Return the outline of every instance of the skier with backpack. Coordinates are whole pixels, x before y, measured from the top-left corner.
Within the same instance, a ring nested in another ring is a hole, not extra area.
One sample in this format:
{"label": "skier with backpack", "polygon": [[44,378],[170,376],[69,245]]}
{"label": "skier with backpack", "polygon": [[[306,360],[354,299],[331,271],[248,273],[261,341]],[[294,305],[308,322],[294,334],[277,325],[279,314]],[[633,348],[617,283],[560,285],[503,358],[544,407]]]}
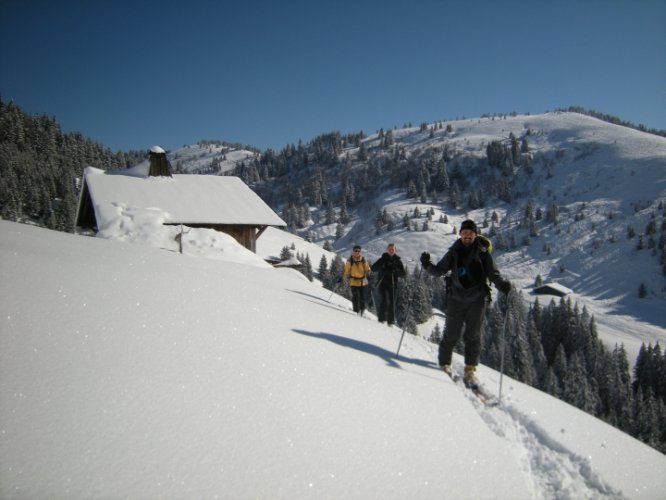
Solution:
{"label": "skier with backpack", "polygon": [[488,239],[478,234],[478,230],[474,221],[468,219],[462,222],[458,239],[436,265],[431,263],[429,252],[423,252],[420,259],[423,269],[434,275],[440,276],[452,273],[447,278],[446,324],[443,338],[439,346],[438,362],[442,370],[453,377],[451,366],[453,351],[464,329],[465,355],[465,367],[463,380],[466,386],[476,388],[479,383],[475,373],[480,357],[482,327],[486,308],[490,300],[490,288],[487,281],[492,282],[500,292],[507,294],[513,289],[510,281],[503,279],[496,267],[491,255],[492,245]]}
{"label": "skier with backpack", "polygon": [[363,316],[365,309],[365,293],[368,282],[367,276],[371,271],[370,267],[368,263],[361,254],[361,246],[357,245],[353,247],[353,253],[345,264],[343,274],[343,278],[349,277],[349,284],[351,288],[353,309],[359,316]]}

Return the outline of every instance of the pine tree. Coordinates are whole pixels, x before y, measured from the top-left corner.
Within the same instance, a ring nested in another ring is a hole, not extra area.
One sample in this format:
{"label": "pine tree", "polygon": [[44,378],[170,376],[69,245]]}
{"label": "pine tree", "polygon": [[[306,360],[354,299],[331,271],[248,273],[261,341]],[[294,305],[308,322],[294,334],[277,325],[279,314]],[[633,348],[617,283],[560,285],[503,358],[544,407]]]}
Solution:
{"label": "pine tree", "polygon": [[566,376],[567,368],[567,357],[563,345],[559,344],[557,348],[554,360],[551,365],[554,374],[558,382],[559,391],[563,390],[564,385],[563,383]]}
{"label": "pine tree", "polygon": [[312,263],[309,254],[305,254],[304,265],[304,274],[308,279],[311,283],[314,279],[314,277]]}
{"label": "pine tree", "polygon": [[351,294],[350,287],[345,284],[342,279],[342,275],[344,270],[344,263],[343,258],[336,254],[330,265],[329,274],[329,287],[327,287],[336,293],[346,298],[351,299]]}
{"label": "pine tree", "polygon": [[560,385],[559,380],[552,366],[547,369],[545,377],[543,384],[543,390],[547,393],[556,397],[561,398],[561,389]]}
{"label": "pine tree", "polygon": [[330,283],[328,283],[328,279],[329,275],[328,266],[326,256],[322,254],[318,268],[318,276],[324,287],[325,288],[330,289]]}
{"label": "pine tree", "polygon": [[383,214],[380,210],[375,216],[374,221],[375,233],[378,235],[382,233],[383,232],[384,224],[384,219]]}
{"label": "pine tree", "polygon": [[534,305],[527,317],[526,335],[531,355],[533,371],[533,376],[532,385],[539,388],[543,389],[547,370],[547,362],[540,339],[540,335],[536,323],[536,315],[533,313]]}
{"label": "pine tree", "polygon": [[334,207],[332,203],[328,202],[326,210],[325,224],[332,224],[336,222],[336,216]]}
{"label": "pine tree", "polygon": [[343,203],[340,209],[339,215],[338,216],[338,220],[340,224],[345,225],[349,223],[351,219],[348,213],[346,204],[344,203]]}
{"label": "pine tree", "polygon": [[460,206],[461,202],[461,194],[460,189],[456,181],[454,183],[451,189],[450,196],[450,205],[453,209],[457,209]]}
{"label": "pine tree", "polygon": [[434,328],[433,329],[429,338],[430,343],[438,344],[442,341],[443,333],[439,325],[439,323],[436,323]]}
{"label": "pine tree", "polygon": [[415,184],[414,181],[410,181],[409,185],[408,186],[406,196],[411,199],[415,199],[419,197],[419,193]]}
{"label": "pine tree", "polygon": [[420,272],[415,268],[412,273],[408,273],[404,279],[400,280],[398,289],[396,292],[396,316],[397,324],[406,328],[410,333],[415,334],[417,333],[416,325],[424,322],[432,315],[432,298],[428,289],[425,284]]}
{"label": "pine tree", "polygon": [[442,159],[438,162],[437,169],[434,181],[434,187],[436,191],[442,192],[446,192],[449,188],[449,178],[446,163],[444,159]]}
{"label": "pine tree", "polygon": [[281,249],[280,258],[283,261],[289,260],[293,255],[289,247],[285,246]]}
{"label": "pine tree", "polygon": [[610,356],[610,362],[606,372],[606,383],[602,385],[602,389],[605,388],[607,396],[604,400],[604,391],[601,392],[602,398],[602,404],[605,400],[605,411],[603,415],[608,422],[630,434],[633,427],[633,391],[631,390],[630,377],[627,356],[623,346],[616,346]]}
{"label": "pine tree", "polygon": [[526,331],[524,300],[521,293],[514,293],[508,295],[504,300],[507,310],[505,341],[507,345],[508,353],[511,359],[512,373],[506,373],[527,384],[532,385],[535,379],[534,364],[530,347]]}
{"label": "pine tree", "polygon": [[509,136],[511,147],[511,155],[512,161],[514,165],[520,165],[521,155],[520,157],[521,150],[519,142],[516,136],[511,132]]}
{"label": "pine tree", "polygon": [[582,358],[578,351],[571,355],[567,365],[567,371],[563,380],[563,399],[580,409],[595,416],[599,405],[598,398],[591,389]]}
{"label": "pine tree", "polygon": [[640,387],[634,398],[634,430],[633,435],[645,443],[655,448],[660,446],[661,429],[659,427],[660,419],[658,414],[659,406],[653,395],[649,392],[645,393]]}
{"label": "pine tree", "polygon": [[[484,323],[485,327],[482,336],[481,362],[496,369],[500,368],[502,354],[500,345],[503,335],[504,315],[498,301],[494,302],[492,306],[487,308],[486,315]],[[511,364],[511,357],[506,361]],[[507,372],[507,367],[505,363],[505,372]],[[513,372],[512,368],[508,369]]]}
{"label": "pine tree", "polygon": [[335,238],[337,240],[338,240],[344,236],[344,227],[342,226],[343,225],[339,223],[336,225]]}

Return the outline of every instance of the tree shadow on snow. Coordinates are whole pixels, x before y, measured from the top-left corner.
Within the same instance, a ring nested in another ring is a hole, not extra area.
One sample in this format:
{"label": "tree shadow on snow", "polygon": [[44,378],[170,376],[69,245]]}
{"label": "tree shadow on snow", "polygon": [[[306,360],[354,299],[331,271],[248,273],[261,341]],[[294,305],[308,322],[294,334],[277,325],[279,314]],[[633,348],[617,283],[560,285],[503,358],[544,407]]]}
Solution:
{"label": "tree shadow on snow", "polygon": [[327,340],[336,344],[362,352],[379,357],[392,367],[402,369],[400,365],[397,361],[399,360],[408,363],[425,367],[435,368],[434,363],[421,359],[405,357],[401,354],[397,360],[394,353],[378,346],[361,341],[326,332],[315,332],[299,329],[291,329],[296,333],[314,338]]}
{"label": "tree shadow on snow", "polygon": [[[326,301],[324,298],[308,293],[303,292],[298,290],[286,289],[286,291],[287,291],[317,300],[318,301],[328,304],[330,304],[330,302]],[[331,296],[333,294],[332,290],[331,292]]]}
{"label": "tree shadow on snow", "polygon": [[[306,293],[300,291],[287,289],[287,291],[304,296],[310,302],[336,310],[348,313],[352,313],[352,311],[345,309],[343,305],[333,303],[321,297]],[[333,294],[331,291],[331,298]],[[344,299],[348,302],[350,300]]]}

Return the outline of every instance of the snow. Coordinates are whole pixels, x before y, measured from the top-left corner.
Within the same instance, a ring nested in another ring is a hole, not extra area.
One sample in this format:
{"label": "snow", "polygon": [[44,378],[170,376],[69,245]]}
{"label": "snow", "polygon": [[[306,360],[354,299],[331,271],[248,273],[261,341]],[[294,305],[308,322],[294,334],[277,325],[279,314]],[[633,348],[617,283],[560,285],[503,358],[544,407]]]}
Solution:
{"label": "snow", "polygon": [[[242,164],[251,165],[253,161],[258,155],[258,153],[243,149],[238,149],[229,145],[200,142],[202,143],[191,145],[187,145],[168,154],[171,165],[179,171],[185,173],[217,173],[218,169],[220,173],[226,173],[232,171],[238,166]],[[147,161],[141,165],[148,165]],[[217,168],[213,167],[217,164]]]}
{"label": "snow", "polygon": [[[88,166],[84,171],[85,181],[93,201],[98,227],[107,230],[107,225],[113,225],[127,218],[126,212],[136,210],[161,213],[161,222],[182,223],[206,223],[286,226],[283,220],[257,195],[239,177],[225,176],[175,175],[171,177],[145,177],[137,167],[128,170],[107,172]],[[192,199],[192,193],[196,194],[196,199]]]}
{"label": "snow", "polygon": [[[148,217],[128,218],[105,238],[90,238],[0,221],[0,281],[3,299],[0,305],[0,498],[311,498],[315,499],[494,498],[504,499],[597,498],[661,499],[666,488],[666,456],[579,410],[524,385],[504,378],[502,407],[488,408],[436,369],[436,346],[407,333],[398,359],[394,356],[402,331],[352,314],[348,301],[309,281],[294,270],[273,268],[226,236],[205,229],[186,233],[183,256],[171,239],[173,230]],[[274,254],[295,236],[268,229],[261,237],[259,252]],[[482,366],[478,373],[490,391],[498,392],[499,374]]]}

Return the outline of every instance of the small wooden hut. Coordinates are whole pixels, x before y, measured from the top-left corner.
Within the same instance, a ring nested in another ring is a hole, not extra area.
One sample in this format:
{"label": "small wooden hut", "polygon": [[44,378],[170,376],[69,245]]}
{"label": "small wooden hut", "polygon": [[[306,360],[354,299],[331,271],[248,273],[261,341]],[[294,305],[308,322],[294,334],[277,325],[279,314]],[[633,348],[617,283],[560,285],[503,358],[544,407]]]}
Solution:
{"label": "small wooden hut", "polygon": [[551,283],[544,284],[534,289],[534,293],[540,295],[552,295],[560,297],[564,297],[574,292],[573,291],[555,282]]}
{"label": "small wooden hut", "polygon": [[256,241],[268,226],[285,227],[286,223],[255,193],[240,178],[229,176],[187,175],[172,174],[166,153],[162,148],[156,146],[150,149],[148,163],[122,171],[105,171],[91,167],[85,168],[76,221],[77,229],[97,231],[98,227],[105,227],[114,221],[109,220],[118,214],[113,208],[121,204],[126,207],[160,210],[164,213],[165,225],[182,225],[187,227],[213,229],[228,234],[249,250],[256,252]]}

